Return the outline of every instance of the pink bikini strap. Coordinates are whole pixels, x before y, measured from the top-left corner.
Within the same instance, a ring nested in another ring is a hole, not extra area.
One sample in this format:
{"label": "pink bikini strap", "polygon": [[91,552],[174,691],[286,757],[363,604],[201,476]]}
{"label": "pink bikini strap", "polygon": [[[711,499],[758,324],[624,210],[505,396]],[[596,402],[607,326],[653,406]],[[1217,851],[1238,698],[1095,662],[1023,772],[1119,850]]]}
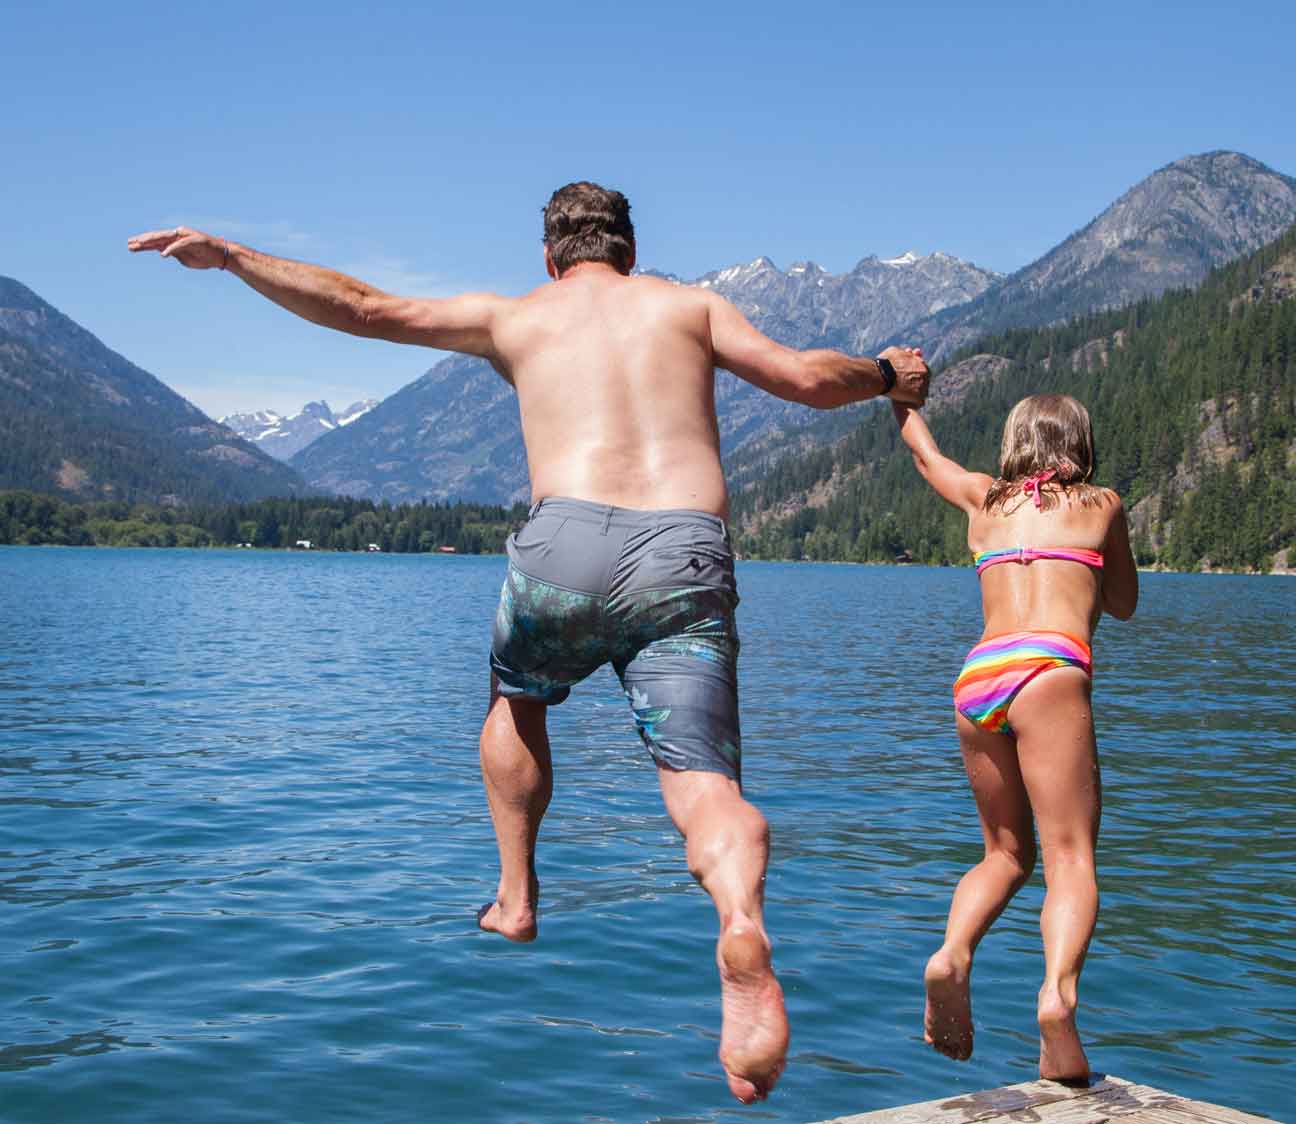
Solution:
{"label": "pink bikini strap", "polygon": [[1025,479],[1022,486],[1023,494],[1033,497],[1034,503],[1037,509],[1042,508],[1042,499],[1039,486],[1055,477],[1057,473],[1055,469],[1050,468]]}

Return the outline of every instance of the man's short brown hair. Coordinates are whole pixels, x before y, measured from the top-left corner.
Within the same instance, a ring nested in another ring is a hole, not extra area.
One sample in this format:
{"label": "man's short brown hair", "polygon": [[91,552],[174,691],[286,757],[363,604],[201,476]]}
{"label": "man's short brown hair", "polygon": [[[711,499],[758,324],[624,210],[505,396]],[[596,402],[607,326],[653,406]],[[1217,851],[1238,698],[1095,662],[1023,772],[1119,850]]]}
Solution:
{"label": "man's short brown hair", "polygon": [[544,241],[554,265],[560,274],[581,261],[608,263],[621,272],[628,274],[634,262],[635,240],[629,201],[621,192],[607,189],[586,180],[566,185],[555,191],[544,209]]}

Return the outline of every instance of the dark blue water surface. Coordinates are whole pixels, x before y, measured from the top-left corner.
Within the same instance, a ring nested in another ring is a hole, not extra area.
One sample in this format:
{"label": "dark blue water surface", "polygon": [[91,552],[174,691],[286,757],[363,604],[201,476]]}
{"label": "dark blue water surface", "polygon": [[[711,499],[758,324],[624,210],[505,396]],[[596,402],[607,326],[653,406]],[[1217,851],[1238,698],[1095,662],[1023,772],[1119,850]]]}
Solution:
{"label": "dark blue water surface", "polygon": [[[746,791],[773,824],[768,920],[794,1026],[790,1064],[772,1100],[748,1109],[730,1100],[715,1059],[720,1017],[710,904],[693,884],[612,676],[599,673],[552,715],[558,788],[541,837],[542,938],[523,948],[476,931],[474,910],[493,894],[497,866],[475,753],[487,687],[485,646],[503,559],[0,548],[0,1113],[6,1121],[281,1122],[812,1120],[1034,1078],[1034,998],[1041,976],[1038,873],[984,942],[975,972],[976,1057],[960,1066],[921,1044],[921,966],[939,939],[952,885],[979,853],[979,830],[953,740],[949,684],[980,626],[972,571],[766,564],[740,565]],[[1100,631],[1096,695],[1106,799],[1100,858],[1103,910],[1082,985],[1082,1032],[1099,1070],[1283,1118],[1296,1088],[1296,830],[1296,583],[1286,579],[1148,575],[1136,620]]]}

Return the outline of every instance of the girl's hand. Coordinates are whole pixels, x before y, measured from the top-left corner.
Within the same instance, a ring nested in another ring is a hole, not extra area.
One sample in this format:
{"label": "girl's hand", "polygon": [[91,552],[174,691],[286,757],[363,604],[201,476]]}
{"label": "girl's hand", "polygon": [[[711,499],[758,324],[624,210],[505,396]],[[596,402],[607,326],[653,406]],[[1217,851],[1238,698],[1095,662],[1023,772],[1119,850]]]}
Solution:
{"label": "girl's hand", "polygon": [[908,406],[921,407],[926,401],[930,376],[930,371],[923,357],[921,348],[904,348],[892,346],[882,351],[877,358],[890,360],[896,374],[896,381],[888,396]]}

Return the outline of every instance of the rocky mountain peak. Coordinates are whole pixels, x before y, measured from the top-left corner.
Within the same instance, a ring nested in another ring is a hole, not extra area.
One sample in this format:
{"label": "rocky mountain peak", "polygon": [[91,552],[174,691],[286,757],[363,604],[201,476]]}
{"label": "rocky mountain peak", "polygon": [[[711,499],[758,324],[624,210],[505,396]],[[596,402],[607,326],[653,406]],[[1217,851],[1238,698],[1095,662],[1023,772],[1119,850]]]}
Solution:
{"label": "rocky mountain peak", "polygon": [[1095,219],[1036,261],[1018,271],[964,307],[938,314],[916,325],[906,335],[937,360],[985,335],[1008,328],[1054,323],[1087,311],[1119,306],[1175,288],[1199,284],[1211,268],[1258,248],[1296,222],[1296,181],[1237,151],[1217,151],[1189,156],[1162,167],[1124,193]]}
{"label": "rocky mountain peak", "polygon": [[326,400],[307,402],[297,413],[285,416],[273,410],[260,410],[232,414],[220,419],[223,424],[279,460],[286,461],[326,433],[349,424],[378,405],[378,399],[366,399],[354,403],[339,415],[333,412]]}

